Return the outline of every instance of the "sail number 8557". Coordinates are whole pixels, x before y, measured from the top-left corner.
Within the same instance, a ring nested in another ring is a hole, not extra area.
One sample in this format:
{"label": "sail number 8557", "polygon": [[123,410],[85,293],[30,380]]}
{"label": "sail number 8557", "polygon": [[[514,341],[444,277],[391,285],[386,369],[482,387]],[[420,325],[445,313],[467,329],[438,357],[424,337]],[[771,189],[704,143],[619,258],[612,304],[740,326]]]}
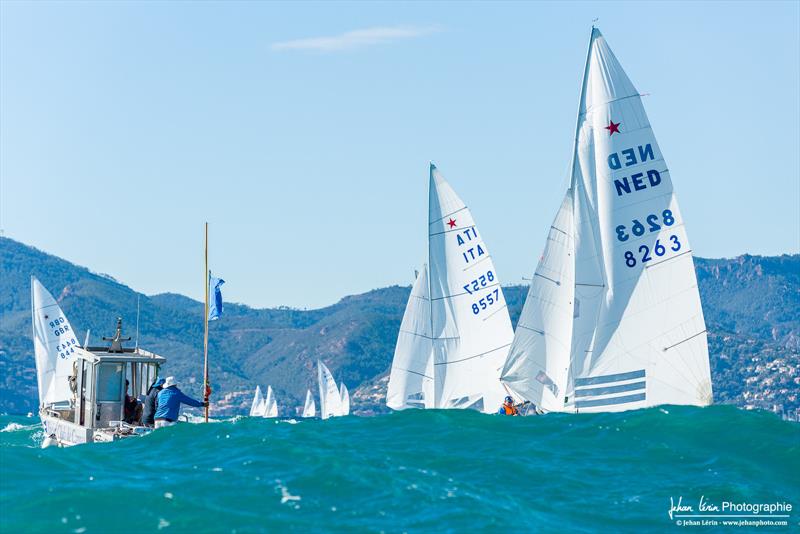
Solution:
{"label": "sail number 8557", "polygon": [[478,315],[481,311],[486,309],[490,306],[494,304],[499,302],[499,288],[496,288],[491,292],[477,302],[472,304],[472,310],[475,315]]}
{"label": "sail number 8557", "polygon": [[[640,260],[642,264],[649,262],[655,257],[663,257],[667,252],[667,247],[657,239],[652,250],[646,245],[641,245],[638,249],[639,254],[641,255]],[[625,251],[624,254],[625,263],[630,269],[637,265],[637,256],[631,251]],[[678,252],[681,248],[681,243],[676,235],[669,235],[669,249],[673,252]]]}

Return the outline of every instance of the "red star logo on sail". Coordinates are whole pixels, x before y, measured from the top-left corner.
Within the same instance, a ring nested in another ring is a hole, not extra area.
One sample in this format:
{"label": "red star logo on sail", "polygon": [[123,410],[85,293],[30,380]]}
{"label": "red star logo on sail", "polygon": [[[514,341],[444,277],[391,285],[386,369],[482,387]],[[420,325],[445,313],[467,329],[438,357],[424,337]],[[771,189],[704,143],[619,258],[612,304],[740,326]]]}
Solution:
{"label": "red star logo on sail", "polygon": [[619,129],[619,127],[621,123],[614,123],[613,120],[610,120],[609,126],[605,127],[605,129],[609,130],[609,133],[610,137],[614,133],[621,133]]}
{"label": "red star logo on sail", "polygon": [[456,220],[450,218],[448,222],[447,223],[451,229],[455,227],[456,225]]}

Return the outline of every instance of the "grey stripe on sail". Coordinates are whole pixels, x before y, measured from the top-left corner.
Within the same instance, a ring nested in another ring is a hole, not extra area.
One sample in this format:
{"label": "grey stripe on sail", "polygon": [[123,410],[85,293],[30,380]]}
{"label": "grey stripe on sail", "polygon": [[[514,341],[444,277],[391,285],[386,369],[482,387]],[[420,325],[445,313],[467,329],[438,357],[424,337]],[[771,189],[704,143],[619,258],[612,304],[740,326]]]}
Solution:
{"label": "grey stripe on sail", "polygon": [[422,373],[398,367],[397,369],[405,372],[423,377],[428,379],[433,380],[433,377],[430,377]]}
{"label": "grey stripe on sail", "polygon": [[512,344],[507,344],[488,351],[468,357],[457,360],[450,361],[446,362],[434,363],[435,366],[448,365],[455,363],[463,362],[469,360],[483,356],[504,348],[508,347]]}
{"label": "grey stripe on sail", "polygon": [[441,218],[429,222],[429,226],[437,223],[459,212],[467,209],[467,206],[464,206],[464,207],[442,216]]}
{"label": "grey stripe on sail", "polygon": [[448,233],[463,231],[463,230],[471,228],[476,228],[475,224],[471,225],[442,231],[429,234],[429,237],[431,237]]}
{"label": "grey stripe on sail", "polygon": [[575,403],[576,408],[583,408],[614,405],[643,401],[647,398],[644,392],[637,394],[618,397],[614,397],[602,399],[598,399],[579,401]]}
{"label": "grey stripe on sail", "polygon": [[602,376],[575,378],[575,387],[597,384],[603,384],[645,377],[645,369],[623,373]]}
{"label": "grey stripe on sail", "polygon": [[550,228],[565,235],[569,235],[566,232],[554,226],[551,226]]}
{"label": "grey stripe on sail", "polygon": [[506,308],[507,308],[507,305],[504,305],[491,313],[491,314],[483,318],[483,320],[484,322],[495,315],[496,314]]}
{"label": "grey stripe on sail", "polygon": [[544,335],[544,331],[538,330],[518,323],[517,328],[522,328],[539,334]]}
{"label": "grey stripe on sail", "polygon": [[491,256],[487,254],[486,257],[482,258],[462,269],[462,272],[464,272],[471,269],[486,260],[490,259],[492,257]]}
{"label": "grey stripe on sail", "polygon": [[681,253],[666,259],[654,263],[650,262],[645,265],[645,268],[652,268],[658,266],[676,259],[681,257],[687,254],[691,254],[693,250],[688,250]]}
{"label": "grey stripe on sail", "polygon": [[433,337],[423,334],[411,331],[401,329],[399,332],[427,339],[434,340],[458,339],[458,337]]}
{"label": "grey stripe on sail", "polygon": [[576,389],[575,393],[575,397],[590,397],[638,390],[645,389],[646,384],[645,380],[637,382],[619,385],[594,388],[584,389]]}
{"label": "grey stripe on sail", "polygon": [[443,300],[459,296],[476,294],[482,290],[487,289],[493,287],[500,286],[499,281],[498,283],[490,284],[486,286],[479,288],[479,290],[470,292],[465,292],[448,295],[437,297],[430,300],[434,301]]}

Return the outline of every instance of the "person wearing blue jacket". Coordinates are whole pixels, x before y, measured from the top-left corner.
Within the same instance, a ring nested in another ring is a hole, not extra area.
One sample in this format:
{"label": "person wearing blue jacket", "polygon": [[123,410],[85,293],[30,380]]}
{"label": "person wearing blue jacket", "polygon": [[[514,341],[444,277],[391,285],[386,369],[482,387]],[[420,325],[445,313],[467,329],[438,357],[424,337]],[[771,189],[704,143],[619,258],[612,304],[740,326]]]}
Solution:
{"label": "person wearing blue jacket", "polygon": [[155,414],[155,428],[159,428],[174,425],[177,420],[181,403],[196,407],[206,407],[208,402],[198,401],[186,395],[178,389],[177,384],[174,377],[166,377],[162,390],[158,394],[158,399],[157,408]]}

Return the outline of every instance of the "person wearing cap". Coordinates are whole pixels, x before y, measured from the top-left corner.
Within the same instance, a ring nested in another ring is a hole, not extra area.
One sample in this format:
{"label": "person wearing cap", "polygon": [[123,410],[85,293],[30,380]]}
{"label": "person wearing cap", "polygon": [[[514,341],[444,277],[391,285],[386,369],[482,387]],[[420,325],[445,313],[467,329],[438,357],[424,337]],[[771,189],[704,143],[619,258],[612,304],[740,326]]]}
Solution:
{"label": "person wearing cap", "polygon": [[511,396],[506,396],[503,404],[500,408],[497,413],[501,415],[516,416],[520,415],[519,411],[515,405]]}
{"label": "person wearing cap", "polygon": [[144,403],[142,422],[143,425],[149,427],[153,427],[155,423],[154,417],[157,407],[157,403],[158,395],[161,390],[165,380],[163,377],[159,377],[150,387],[145,398]]}
{"label": "person wearing cap", "polygon": [[159,428],[174,425],[177,420],[181,403],[196,407],[203,407],[207,406],[207,402],[203,401],[198,401],[186,395],[178,389],[177,384],[174,378],[170,376],[164,381],[163,388],[158,394],[157,408],[154,415],[155,423],[155,428]]}

